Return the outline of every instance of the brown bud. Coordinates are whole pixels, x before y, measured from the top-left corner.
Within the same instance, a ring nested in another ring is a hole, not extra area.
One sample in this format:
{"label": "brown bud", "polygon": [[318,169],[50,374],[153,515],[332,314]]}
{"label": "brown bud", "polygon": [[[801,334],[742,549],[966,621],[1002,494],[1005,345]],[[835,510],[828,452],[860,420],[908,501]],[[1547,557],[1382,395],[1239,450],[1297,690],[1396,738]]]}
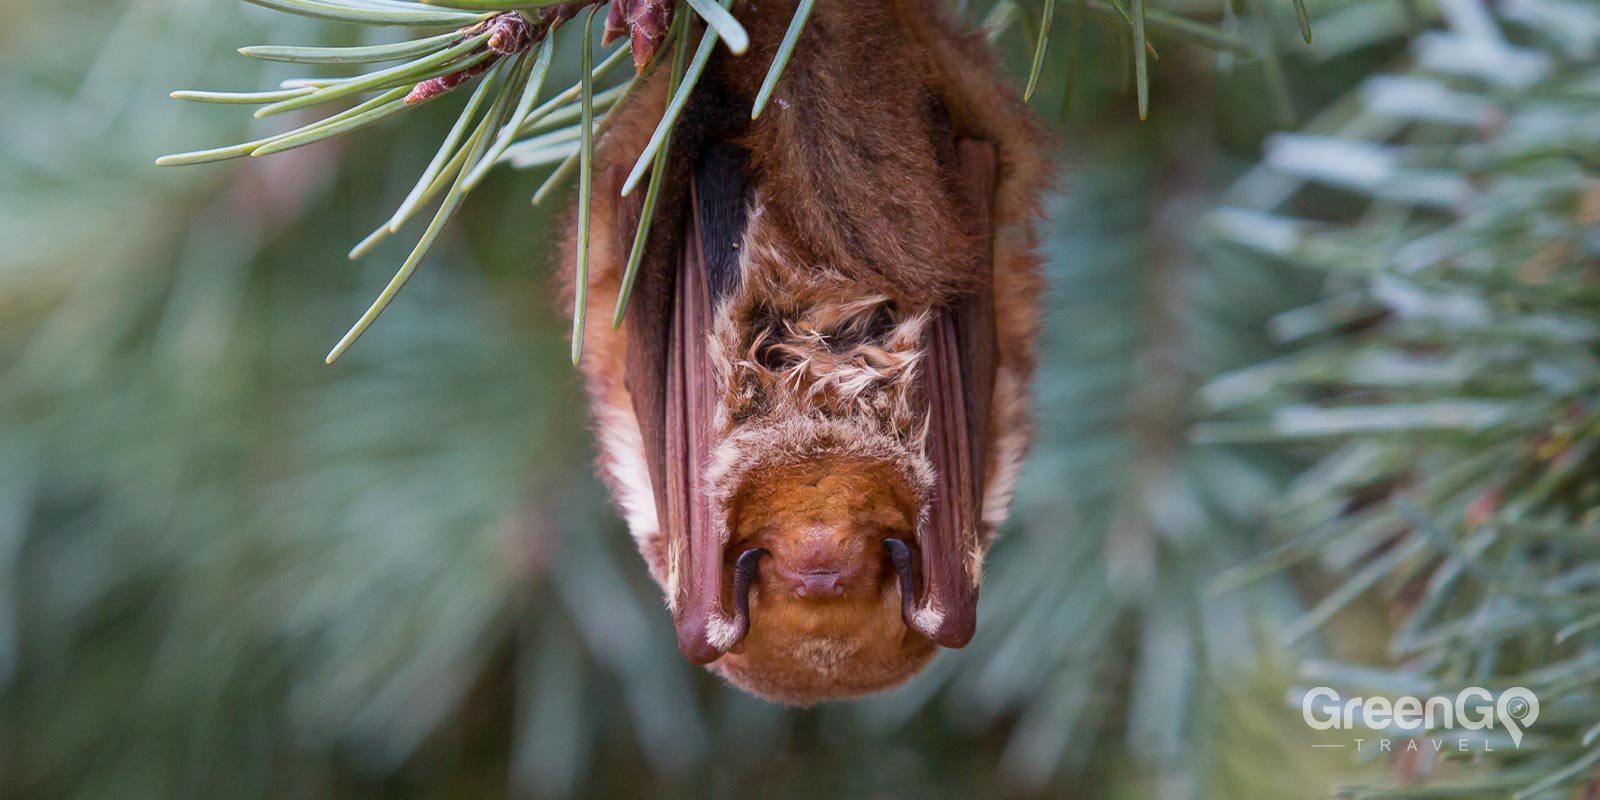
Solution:
{"label": "brown bud", "polygon": [[463,39],[470,38],[488,31],[490,35],[485,44],[491,55],[482,61],[470,67],[418,83],[404,100],[407,105],[421,102],[451,91],[485,72],[503,56],[525,52],[540,37],[547,34],[559,17],[552,14],[548,20],[543,12],[538,21],[532,22],[520,12],[505,12],[458,31]]}
{"label": "brown bud", "polygon": [[418,83],[407,96],[404,102],[408,105],[416,104],[453,90],[463,84],[480,75],[487,70],[495,59],[491,58],[465,69]]}
{"label": "brown bud", "polygon": [[490,49],[505,55],[511,55],[523,52],[532,44],[534,37],[534,28],[520,12],[505,12],[490,20],[491,32],[487,45]]}
{"label": "brown bud", "polygon": [[624,14],[628,28],[636,71],[641,71],[654,55],[664,39],[670,27],[674,0],[614,0],[614,4],[624,4]]}
{"label": "brown bud", "polygon": [[626,0],[614,0],[609,7],[602,39],[602,45],[608,45],[629,32],[625,14]]}

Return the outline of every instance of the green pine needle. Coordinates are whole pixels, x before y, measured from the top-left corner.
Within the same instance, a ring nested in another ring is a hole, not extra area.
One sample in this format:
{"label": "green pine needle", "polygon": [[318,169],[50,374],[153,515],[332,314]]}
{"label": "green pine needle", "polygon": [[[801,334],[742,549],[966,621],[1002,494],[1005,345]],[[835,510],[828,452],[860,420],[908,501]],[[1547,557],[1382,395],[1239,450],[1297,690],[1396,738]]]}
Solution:
{"label": "green pine needle", "polygon": [[[380,232],[397,233],[408,219],[430,199],[430,191],[442,175],[447,173],[447,167],[461,151],[459,146],[467,131],[495,84],[491,79],[480,82],[436,153],[413,188],[387,223],[380,228]],[[360,253],[352,252],[352,258],[359,257]]]}
{"label": "green pine needle", "polygon": [[[328,354],[324,362],[331,364],[343,355],[386,309],[408,282],[464,201],[467,194],[465,187],[466,169],[480,159],[489,145],[491,132],[498,126],[503,114],[508,113],[506,100],[512,96],[510,92],[502,92],[469,139],[454,183],[446,194],[432,221],[406,260],[370,307]],[[505,67],[497,67],[496,72],[504,71]]]}
{"label": "green pine needle", "polygon": [[1030,102],[1038,84],[1045,58],[1054,19],[1056,0],[1045,0],[1037,41],[1028,80],[1024,93],[1024,102]]}
{"label": "green pine needle", "polygon": [[1294,5],[1301,34],[1306,44],[1312,44],[1313,40],[1313,35],[1309,15],[1305,4],[1305,0],[1294,0]]}
{"label": "green pine needle", "polygon": [[553,52],[553,38],[547,36],[541,44],[531,75],[526,76],[524,89],[515,111],[500,132],[487,154],[469,175],[465,183],[466,190],[470,191],[477,187],[514,141],[530,115],[541,91],[550,66]]}
{"label": "green pine needle", "polygon": [[[626,311],[647,246],[659,199],[666,177],[668,157],[671,149],[671,136],[669,132],[653,163],[650,183],[647,189],[638,225],[623,275],[613,319],[613,329],[620,328],[624,320]],[[688,48],[685,40],[681,37],[674,50],[674,62],[669,79],[668,94],[673,94],[686,72]],[[687,28],[688,16],[680,12],[674,20],[674,29]]]}
{"label": "green pine needle", "polygon": [[[624,183],[622,191],[623,196],[630,194],[654,160],[656,154],[663,146],[668,133],[676,124],[685,107],[720,37],[715,27],[708,26],[704,32],[697,49],[680,85],[672,97],[661,120]],[[731,0],[722,0],[724,7],[731,5]]]}
{"label": "green pine needle", "polygon": [[[553,196],[555,192],[579,167],[578,161],[581,153],[575,152],[557,166],[535,191],[531,203],[536,206]],[[622,104],[635,88],[640,84],[636,77],[620,87],[620,92],[612,106],[613,110]],[[608,129],[613,116],[609,111],[595,125],[594,134],[597,138]],[[659,53],[646,68],[647,73],[659,58]],[[574,104],[574,111],[581,113],[582,103]],[[574,85],[573,89],[581,93],[582,83]],[[618,53],[626,53],[628,48],[619,48]],[[597,67],[595,73],[601,68]]]}
{"label": "green pine needle", "polygon": [[590,10],[584,24],[582,54],[583,77],[581,91],[582,113],[580,125],[580,168],[577,233],[575,288],[571,357],[574,366],[580,361],[583,350],[588,290],[590,229],[593,181],[593,167],[594,119],[592,70],[593,66],[592,22],[600,6],[596,6]]}
{"label": "green pine needle", "polygon": [[726,4],[720,5],[712,0],[688,0],[689,3],[710,28],[714,28],[718,33],[719,37],[735,55],[742,55],[748,50],[749,38],[744,28],[727,10]]}
{"label": "green pine needle", "polygon": [[308,64],[349,64],[370,63],[421,57],[459,38],[459,33],[453,31],[431,37],[396,43],[370,46],[336,47],[254,46],[238,49],[240,54],[260,60]]}
{"label": "green pine needle", "polygon": [[430,78],[459,71],[489,57],[487,52],[470,55],[481,48],[491,36],[487,31],[425,57],[318,89],[311,93],[275,103],[257,110],[254,115],[259,118],[316,105],[360,93],[397,85],[413,86]]}
{"label": "green pine needle", "polygon": [[1133,51],[1137,92],[1138,113],[1141,120],[1147,119],[1149,107],[1149,82],[1145,0],[1132,0],[1133,7],[1132,20]]}
{"label": "green pine needle", "polygon": [[751,115],[751,119],[758,119],[768,103],[790,60],[812,12],[816,0],[802,0],[798,5],[783,39],[754,102]]}
{"label": "green pine needle", "polygon": [[442,10],[423,5],[395,0],[379,3],[367,3],[360,0],[245,0],[256,5],[303,16],[334,21],[376,26],[442,27],[448,26],[465,27],[486,19],[490,14]]}

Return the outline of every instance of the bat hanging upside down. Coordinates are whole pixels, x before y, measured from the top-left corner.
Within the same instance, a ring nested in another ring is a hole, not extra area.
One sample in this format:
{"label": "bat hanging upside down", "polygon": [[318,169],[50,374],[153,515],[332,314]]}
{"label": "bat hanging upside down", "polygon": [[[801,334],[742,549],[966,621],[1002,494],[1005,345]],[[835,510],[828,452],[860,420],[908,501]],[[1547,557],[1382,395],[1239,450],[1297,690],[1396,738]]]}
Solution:
{"label": "bat hanging upside down", "polygon": [[[600,467],[673,614],[681,653],[757,696],[797,704],[857,696],[899,684],[925,666],[938,647],[963,647],[974,634],[982,559],[1009,504],[1030,434],[1028,406],[1042,284],[1032,229],[1049,172],[1037,124],[996,74],[981,39],[946,22],[935,0],[819,0],[770,105],[752,121],[752,102],[797,4],[792,0],[737,0],[731,10],[751,34],[750,52],[738,58],[718,48],[673,135],[660,201],[623,326],[591,326],[583,365],[600,439]],[[643,190],[623,198],[620,187],[664,113],[670,69],[656,69],[617,110],[595,149],[588,317],[609,320],[640,218]],[[568,241],[563,262],[570,283],[576,244]]]}

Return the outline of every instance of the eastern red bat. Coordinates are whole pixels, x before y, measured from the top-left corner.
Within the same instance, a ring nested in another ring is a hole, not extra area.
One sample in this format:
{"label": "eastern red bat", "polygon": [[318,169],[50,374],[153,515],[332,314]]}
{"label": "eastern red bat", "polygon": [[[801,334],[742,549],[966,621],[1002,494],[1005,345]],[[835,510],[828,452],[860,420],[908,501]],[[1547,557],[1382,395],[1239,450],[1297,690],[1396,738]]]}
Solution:
{"label": "eastern red bat", "polygon": [[[982,560],[1008,508],[1030,435],[1029,402],[1042,283],[1033,229],[1049,174],[1040,128],[995,70],[982,40],[947,21],[935,0],[819,0],[770,105],[752,121],[752,103],[796,6],[793,0],[739,1],[731,9],[751,35],[750,52],[738,57],[718,48],[673,136],[659,205],[622,327],[591,326],[582,363],[600,442],[599,466],[671,611],[683,656],[757,696],[797,705],[853,697],[897,685],[923,668],[940,647],[962,648],[974,634]],[[587,317],[609,321],[639,222],[643,190],[622,197],[621,186],[664,113],[670,69],[657,69],[618,108],[596,148]],[[575,242],[568,241],[562,261],[568,283],[574,280]]]}

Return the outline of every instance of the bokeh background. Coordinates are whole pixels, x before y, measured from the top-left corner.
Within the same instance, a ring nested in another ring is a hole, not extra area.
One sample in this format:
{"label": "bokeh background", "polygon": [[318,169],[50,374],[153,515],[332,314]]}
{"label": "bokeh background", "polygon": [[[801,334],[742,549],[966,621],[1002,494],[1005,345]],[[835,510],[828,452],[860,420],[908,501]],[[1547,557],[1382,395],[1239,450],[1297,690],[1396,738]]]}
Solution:
{"label": "bokeh background", "polygon": [[[348,356],[330,368],[321,359],[405,254],[394,244],[353,265],[344,253],[403,196],[453,118],[449,100],[367,131],[287,154],[177,170],[153,167],[156,155],[235,142],[268,128],[237,108],[187,105],[166,98],[174,88],[260,89],[299,72],[235,55],[245,44],[382,42],[393,35],[299,18],[228,0],[0,0],[0,798],[665,797],[874,797],[1321,798],[1336,784],[1403,786],[1442,778],[1460,796],[1503,796],[1578,763],[1529,797],[1578,797],[1593,774],[1595,571],[1596,224],[1600,222],[1600,7],[1584,0],[1345,0],[1310,3],[1315,44],[1304,44],[1288,1],[1173,0],[1152,6],[1225,31],[1220,44],[1155,30],[1149,121],[1137,119],[1126,28],[1098,1],[1080,18],[1064,0],[1035,108],[1058,128],[1065,176],[1044,230],[1051,279],[1035,447],[1010,525],[990,556],[978,637],[902,689],[859,703],[790,710],[747,698],[680,660],[664,604],[589,468],[594,454],[548,261],[560,214],[527,203],[542,174],[504,170],[477,192],[410,288]],[[1548,741],[1507,761],[1440,762],[1316,749],[1290,693],[1307,680],[1422,688],[1546,669]],[[1024,82],[1040,4],[974,1],[958,10],[990,31],[1016,84]],[[1468,462],[1483,467],[1441,488],[1430,478]],[[578,74],[565,58],[553,86]]]}

